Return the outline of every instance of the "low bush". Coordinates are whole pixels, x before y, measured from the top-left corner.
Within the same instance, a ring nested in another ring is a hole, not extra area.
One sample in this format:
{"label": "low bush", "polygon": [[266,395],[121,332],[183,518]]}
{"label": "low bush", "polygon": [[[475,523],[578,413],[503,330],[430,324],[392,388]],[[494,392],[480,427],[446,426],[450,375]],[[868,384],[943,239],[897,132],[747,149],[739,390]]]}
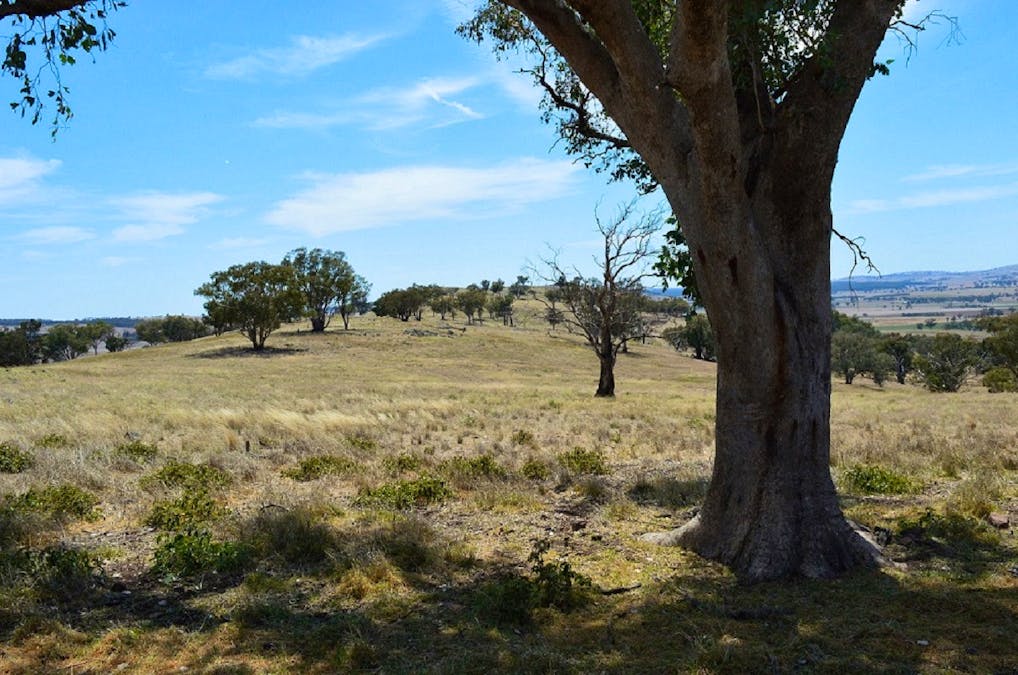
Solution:
{"label": "low bush", "polygon": [[535,459],[529,459],[520,467],[520,475],[530,480],[545,480],[551,476],[551,468],[543,461]]}
{"label": "low bush", "polygon": [[342,475],[350,472],[356,467],[355,463],[346,458],[333,455],[320,455],[304,459],[297,467],[281,471],[282,476],[301,482],[307,482],[333,475]]}
{"label": "low bush", "polygon": [[440,503],[452,496],[452,492],[443,480],[428,475],[424,475],[412,480],[398,481],[384,484],[374,489],[363,489],[354,502],[357,506],[372,506],[404,510],[436,503]]}
{"label": "low bush", "polygon": [[31,454],[14,444],[9,442],[2,442],[0,445],[0,473],[22,473],[33,465],[33,458]]}
{"label": "low bush", "polygon": [[100,500],[93,494],[70,484],[33,488],[18,496],[6,496],[4,505],[16,511],[26,511],[40,513],[59,520],[77,519],[89,521],[98,520],[101,516],[98,506]]}
{"label": "low bush", "polygon": [[206,491],[202,490],[187,491],[176,499],[156,501],[144,522],[147,526],[166,531],[175,532],[207,525],[216,522],[226,515],[227,511],[223,505]]}
{"label": "low bush", "polygon": [[513,444],[532,448],[536,448],[537,446],[535,437],[533,433],[529,431],[520,429],[513,432],[510,439]]}
{"label": "low bush", "polygon": [[242,572],[251,560],[251,552],[249,548],[236,542],[216,541],[207,530],[187,530],[160,537],[154,556],[153,571],[158,575],[180,577],[193,577],[210,573],[230,575]]}
{"label": "low bush", "polygon": [[572,473],[577,474],[605,475],[609,473],[603,452],[595,450],[588,450],[576,446],[573,450],[558,454],[559,464],[565,469]]}
{"label": "low bush", "polygon": [[43,436],[34,442],[34,445],[39,448],[52,449],[56,449],[65,448],[70,446],[70,441],[64,436],[60,434],[52,433]]}
{"label": "low bush", "polygon": [[127,456],[136,461],[142,462],[150,460],[154,458],[158,452],[158,448],[153,444],[146,443],[139,440],[135,440],[122,444],[115,448],[115,452]]}
{"label": "low bush", "polygon": [[458,480],[482,478],[489,479],[505,478],[509,472],[498,463],[492,455],[486,454],[471,458],[457,456],[443,462],[439,466],[439,470],[451,479]]}
{"label": "low bush", "polygon": [[220,468],[206,464],[198,465],[185,462],[172,461],[153,473],[141,479],[140,484],[145,487],[155,485],[159,485],[171,488],[181,488],[193,491],[204,491],[229,485],[232,481],[230,475]]}
{"label": "low bush", "polygon": [[390,456],[383,459],[382,464],[388,473],[395,475],[417,470],[422,466],[423,462],[419,456],[413,453],[402,453],[394,457]]}

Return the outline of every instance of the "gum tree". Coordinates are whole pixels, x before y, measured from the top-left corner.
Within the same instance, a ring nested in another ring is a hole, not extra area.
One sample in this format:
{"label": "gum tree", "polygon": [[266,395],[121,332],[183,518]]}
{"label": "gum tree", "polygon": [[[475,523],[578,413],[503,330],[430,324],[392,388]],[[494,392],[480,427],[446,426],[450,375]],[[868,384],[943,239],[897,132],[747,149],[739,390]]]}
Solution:
{"label": "gum tree", "polygon": [[856,532],[841,514],[830,472],[830,244],[832,236],[831,184],[842,137],[865,81],[887,66],[873,61],[888,29],[901,29],[902,0],[490,0],[460,32],[472,39],[492,41],[498,54],[520,50],[530,57],[527,71],[544,91],[544,119],[556,123],[567,150],[617,179],[633,179],[648,191],[659,185],[679,223],[702,299],[716,336],[718,365],[716,454],[709,488],[699,515],[679,529],[649,537],[661,543],[683,545],[731,567],[742,580],[753,581],[793,576],[828,577],[880,561],[879,552]]}

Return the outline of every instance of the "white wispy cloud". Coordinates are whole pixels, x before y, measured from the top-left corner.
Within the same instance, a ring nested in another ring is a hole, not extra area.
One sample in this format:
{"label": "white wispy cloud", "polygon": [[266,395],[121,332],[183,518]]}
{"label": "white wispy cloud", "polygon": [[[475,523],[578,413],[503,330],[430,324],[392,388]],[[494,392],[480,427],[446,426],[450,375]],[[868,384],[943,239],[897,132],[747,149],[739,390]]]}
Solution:
{"label": "white wispy cloud", "polygon": [[434,127],[483,118],[483,114],[454,98],[481,84],[480,78],[470,77],[457,78],[435,77],[421,80],[412,86],[378,88],[341,103],[335,110],[323,112],[302,112],[284,111],[260,118],[253,123],[255,127],[321,129],[344,125],[355,125],[374,130],[386,130],[421,124]]}
{"label": "white wispy cloud", "polygon": [[969,164],[946,164],[927,167],[924,171],[901,178],[903,182],[919,182],[953,178],[972,177],[988,177],[1008,175],[1018,173],[1018,164],[985,164],[981,165]]}
{"label": "white wispy cloud", "polygon": [[185,233],[185,226],[197,222],[208,214],[210,206],[222,201],[223,197],[215,193],[209,192],[177,193],[159,192],[149,192],[141,194],[112,199],[112,204],[120,211],[120,219],[129,223],[114,229],[113,240],[119,242],[143,242],[154,241]]}
{"label": "white wispy cloud", "polygon": [[872,199],[856,200],[848,203],[847,214],[862,214],[907,209],[950,206],[956,204],[981,202],[1018,196],[1018,182],[1003,185],[945,189],[921,192],[890,199]]}
{"label": "white wispy cloud", "polygon": [[578,168],[572,162],[529,159],[520,160],[488,168],[468,168],[444,166],[408,166],[373,172],[307,176],[310,187],[277,204],[266,217],[267,222],[282,227],[303,231],[314,236],[430,219],[452,219],[518,211],[525,206],[553,199],[568,193],[572,188]]}
{"label": "white wispy cloud", "polygon": [[119,227],[113,231],[113,241],[124,243],[131,243],[155,241],[182,234],[186,231],[180,225],[163,224],[149,224],[145,225],[130,225]]}
{"label": "white wispy cloud", "polygon": [[22,201],[37,195],[40,189],[41,179],[57,170],[62,163],[58,160],[45,160],[29,157],[0,157],[0,206]]}
{"label": "white wispy cloud", "polygon": [[85,228],[74,226],[51,226],[30,229],[18,234],[17,239],[25,243],[38,245],[43,244],[72,244],[96,238],[94,231]]}
{"label": "white wispy cloud", "polygon": [[250,79],[262,74],[268,74],[291,77],[305,76],[319,69],[335,64],[384,40],[388,36],[382,35],[365,36],[352,34],[331,37],[297,36],[291,38],[289,46],[258,49],[246,55],[209,66],[205,71],[205,76],[214,79]]}

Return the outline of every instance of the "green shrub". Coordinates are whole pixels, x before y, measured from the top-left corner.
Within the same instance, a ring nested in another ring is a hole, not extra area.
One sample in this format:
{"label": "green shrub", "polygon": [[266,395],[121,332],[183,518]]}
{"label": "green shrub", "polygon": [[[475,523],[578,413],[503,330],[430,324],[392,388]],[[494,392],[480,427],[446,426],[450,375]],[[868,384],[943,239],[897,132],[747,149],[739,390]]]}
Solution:
{"label": "green shrub", "polygon": [[70,442],[64,435],[52,433],[44,436],[35,441],[34,445],[39,448],[52,449],[58,449],[70,446]]}
{"label": "green shrub", "polygon": [[844,481],[849,489],[866,494],[906,494],[915,492],[917,487],[913,481],[908,477],[878,465],[868,465],[862,464],[846,469],[843,474]]}
{"label": "green shrub", "polygon": [[154,444],[149,444],[139,440],[134,440],[127,443],[122,444],[116,447],[115,452],[125,455],[137,461],[141,462],[151,460],[156,456],[158,449]]}
{"label": "green shrub", "polygon": [[56,546],[29,553],[32,565],[31,575],[37,592],[45,599],[66,600],[79,597],[93,587],[97,577],[101,572],[100,560],[93,554],[87,551],[60,546]]}
{"label": "green shrub", "polygon": [[558,460],[561,466],[570,472],[576,474],[582,474],[605,475],[609,473],[603,453],[596,450],[588,450],[576,446],[573,450],[558,454]]}
{"label": "green shrub", "polygon": [[6,505],[15,510],[36,512],[60,519],[78,519],[90,521],[97,520],[102,516],[98,508],[99,500],[95,495],[70,484],[62,484],[38,489],[33,488],[18,497],[10,496],[5,498]]}
{"label": "green shrub", "polygon": [[3,441],[0,445],[0,473],[20,473],[30,468],[33,463],[33,459],[31,454],[12,443]]}
{"label": "green shrub", "polygon": [[526,577],[514,574],[501,576],[482,586],[478,598],[478,608],[483,615],[497,623],[528,624],[532,619],[532,611],[539,607],[551,607],[563,612],[568,612],[588,604],[594,596],[594,587],[589,577],[575,572],[567,561],[548,562],[544,559],[550,547],[548,540],[536,540],[528,559],[531,575]]}
{"label": "green shrub", "polygon": [[214,540],[211,534],[204,530],[189,530],[160,537],[154,556],[153,570],[156,574],[180,577],[192,577],[207,573],[213,573],[227,575],[242,572],[251,559],[250,551],[246,546],[233,542],[223,542]]}
{"label": "green shrub", "polygon": [[423,475],[413,480],[398,481],[384,484],[374,489],[364,489],[355,500],[355,505],[400,509],[409,509],[435,503],[439,503],[451,497],[453,493],[443,480],[427,475]]}
{"label": "green shrub", "polygon": [[453,479],[462,479],[485,478],[490,479],[503,478],[508,474],[507,470],[498,463],[492,455],[487,454],[472,458],[457,456],[443,462],[438,466],[441,472]]}
{"label": "green shrub", "polygon": [[219,468],[208,464],[198,465],[185,462],[172,461],[154,473],[142,478],[140,482],[143,486],[160,485],[172,488],[182,488],[193,491],[203,491],[223,487],[230,484],[231,478],[226,472]]}
{"label": "green shrub", "polygon": [[301,482],[307,482],[331,475],[342,475],[350,472],[356,467],[355,463],[346,458],[333,455],[320,455],[304,459],[298,466],[281,472],[283,476]]}
{"label": "green shrub", "polygon": [[983,386],[987,387],[990,393],[995,393],[1014,392],[1018,391],[1018,379],[1010,369],[1003,367],[996,367],[986,372],[982,380]]}
{"label": "green shrub", "polygon": [[477,612],[489,621],[499,624],[527,625],[533,620],[532,613],[536,606],[536,591],[529,579],[516,574],[506,574],[498,577],[480,586],[476,600]]}
{"label": "green shrub", "polygon": [[418,455],[411,453],[402,453],[394,457],[386,457],[382,463],[387,472],[394,475],[399,475],[403,473],[418,470],[422,464],[422,460]]}
{"label": "green shrub", "polygon": [[551,476],[551,468],[543,461],[535,459],[529,459],[524,463],[520,469],[520,474],[525,478],[532,480],[545,480]]}
{"label": "green shrub", "polygon": [[156,501],[144,522],[149,526],[161,530],[175,532],[210,524],[222,518],[227,512],[224,506],[207,492],[203,490],[187,491],[176,499]]}

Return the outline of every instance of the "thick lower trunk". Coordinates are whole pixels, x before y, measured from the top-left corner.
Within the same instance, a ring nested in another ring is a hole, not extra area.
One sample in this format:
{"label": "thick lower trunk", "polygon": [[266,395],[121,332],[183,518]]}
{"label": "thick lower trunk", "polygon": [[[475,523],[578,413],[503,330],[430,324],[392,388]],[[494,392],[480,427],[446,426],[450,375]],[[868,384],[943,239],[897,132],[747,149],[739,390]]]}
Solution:
{"label": "thick lower trunk", "polygon": [[598,388],[595,397],[614,397],[615,393],[614,362],[614,357],[599,355],[600,363],[600,374]]}
{"label": "thick lower trunk", "polygon": [[326,320],[324,317],[316,316],[311,318],[312,332],[316,333],[320,332],[324,332],[326,325]]}
{"label": "thick lower trunk", "polygon": [[737,269],[734,256],[730,261],[732,284],[724,306],[711,314],[718,346],[715,462],[705,501],[697,517],[675,532],[651,536],[651,540],[682,545],[730,567],[742,581],[752,582],[796,576],[813,578],[836,576],[858,566],[876,564],[881,558],[876,548],[857,534],[842,515],[829,468],[830,444],[830,323],[828,267],[825,259],[806,270],[802,264],[787,276],[765,263],[749,266],[750,256],[743,255]]}

